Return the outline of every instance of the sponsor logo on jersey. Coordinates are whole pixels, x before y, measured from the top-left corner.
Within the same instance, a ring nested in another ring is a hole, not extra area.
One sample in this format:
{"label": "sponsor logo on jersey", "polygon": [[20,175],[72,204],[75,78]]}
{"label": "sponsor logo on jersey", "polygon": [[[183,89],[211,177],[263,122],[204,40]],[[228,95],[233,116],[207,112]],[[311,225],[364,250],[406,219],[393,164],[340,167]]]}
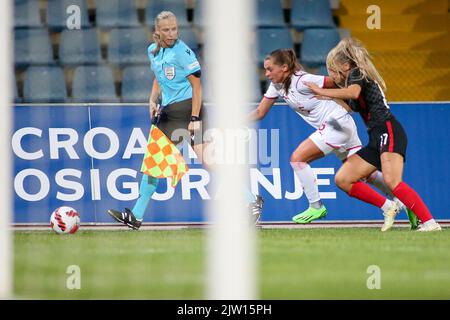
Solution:
{"label": "sponsor logo on jersey", "polygon": [[188,65],[188,69],[191,70],[199,66],[199,62],[197,61],[194,62]]}

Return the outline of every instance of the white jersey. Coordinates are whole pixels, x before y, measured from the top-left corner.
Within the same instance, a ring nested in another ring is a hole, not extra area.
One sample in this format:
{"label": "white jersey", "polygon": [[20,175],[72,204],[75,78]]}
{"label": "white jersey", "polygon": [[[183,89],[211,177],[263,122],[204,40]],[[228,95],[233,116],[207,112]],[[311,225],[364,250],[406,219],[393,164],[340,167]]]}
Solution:
{"label": "white jersey", "polygon": [[314,75],[301,71],[294,74],[291,79],[291,83],[287,94],[283,88],[283,84],[277,84],[271,83],[267,91],[264,96],[269,99],[274,99],[281,97],[285,100],[288,105],[308,123],[316,129],[320,128],[323,123],[332,119],[338,119],[349,113],[344,108],[332,100],[321,100],[316,98],[314,93],[305,84],[305,82],[313,82],[323,89],[325,82],[325,77],[323,76]]}

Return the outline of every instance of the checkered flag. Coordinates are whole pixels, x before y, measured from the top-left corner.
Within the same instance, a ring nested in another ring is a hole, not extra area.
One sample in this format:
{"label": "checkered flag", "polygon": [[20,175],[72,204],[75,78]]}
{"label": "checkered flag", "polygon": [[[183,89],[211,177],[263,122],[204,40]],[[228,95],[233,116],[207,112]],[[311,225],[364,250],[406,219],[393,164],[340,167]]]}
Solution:
{"label": "checkered flag", "polygon": [[172,177],[172,187],[175,187],[181,179],[184,174],[188,171],[188,167],[181,153],[167,136],[158,128],[154,125],[151,126],[147,148],[141,168],[143,173],[156,178],[163,178]]}

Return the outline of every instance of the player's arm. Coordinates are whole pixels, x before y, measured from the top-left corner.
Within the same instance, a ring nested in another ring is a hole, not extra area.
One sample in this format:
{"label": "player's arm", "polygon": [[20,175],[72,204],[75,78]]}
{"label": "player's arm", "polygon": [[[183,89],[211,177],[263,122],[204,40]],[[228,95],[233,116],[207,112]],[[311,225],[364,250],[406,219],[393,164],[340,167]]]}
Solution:
{"label": "player's arm", "polygon": [[200,75],[199,70],[197,73],[191,74],[187,77],[192,87],[192,107],[191,116],[194,116],[199,117],[201,109],[202,93],[202,88],[200,79]]}
{"label": "player's arm", "polygon": [[155,78],[153,82],[152,89],[150,95],[149,102],[150,116],[152,119],[155,115],[157,111],[158,105],[158,101],[160,94],[160,88],[159,84]]}
{"label": "player's arm", "polygon": [[249,115],[248,117],[249,121],[257,121],[263,119],[270,109],[274,104],[276,99],[274,99],[263,97],[257,109],[253,110]]}
{"label": "player's arm", "polygon": [[335,89],[320,88],[317,84],[310,82],[306,82],[305,84],[317,95],[340,99],[349,100],[347,99],[357,100],[361,92],[361,86],[357,84],[352,84],[348,87],[345,88]]}
{"label": "player's arm", "polygon": [[325,76],[324,79],[324,83],[323,88],[335,88],[337,87],[334,81],[331,77],[327,76]]}

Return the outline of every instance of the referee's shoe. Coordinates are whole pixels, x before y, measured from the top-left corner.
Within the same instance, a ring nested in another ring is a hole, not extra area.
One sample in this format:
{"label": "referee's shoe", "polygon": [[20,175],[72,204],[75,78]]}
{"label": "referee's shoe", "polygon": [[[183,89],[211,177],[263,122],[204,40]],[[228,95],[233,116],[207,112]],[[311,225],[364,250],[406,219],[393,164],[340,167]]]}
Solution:
{"label": "referee's shoe", "polygon": [[109,215],[115,219],[117,221],[122,223],[126,225],[130,228],[135,230],[139,229],[142,223],[143,222],[137,219],[136,218],[131,210],[127,208],[126,207],[124,212],[120,212],[112,209],[110,209],[107,211]]}

